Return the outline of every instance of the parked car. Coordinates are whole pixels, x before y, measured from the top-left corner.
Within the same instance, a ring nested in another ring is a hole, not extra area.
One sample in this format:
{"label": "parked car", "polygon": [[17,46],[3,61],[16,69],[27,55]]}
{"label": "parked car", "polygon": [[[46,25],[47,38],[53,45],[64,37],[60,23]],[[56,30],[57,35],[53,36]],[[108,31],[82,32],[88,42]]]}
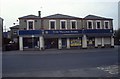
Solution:
{"label": "parked car", "polygon": [[18,43],[16,43],[10,42],[9,44],[5,45],[5,50],[8,51],[14,50],[18,50]]}

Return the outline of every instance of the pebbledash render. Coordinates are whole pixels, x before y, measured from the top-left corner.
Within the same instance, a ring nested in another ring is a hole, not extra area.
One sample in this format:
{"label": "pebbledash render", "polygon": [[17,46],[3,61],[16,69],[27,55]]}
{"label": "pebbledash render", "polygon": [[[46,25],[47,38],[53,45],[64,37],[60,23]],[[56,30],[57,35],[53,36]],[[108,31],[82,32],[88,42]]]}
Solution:
{"label": "pebbledash render", "polygon": [[106,18],[98,16],[93,15],[89,15],[83,18],[76,17],[67,15],[60,14],[56,14],[44,17],[41,17],[41,13],[39,10],[38,15],[38,16],[33,15],[29,15],[25,16],[19,18],[19,29],[18,33],[19,37],[19,50],[35,50],[54,49],[70,49],[75,48],[79,49],[84,48],[95,48],[102,47],[100,48],[107,47],[114,47],[113,27],[113,19],[109,18]]}

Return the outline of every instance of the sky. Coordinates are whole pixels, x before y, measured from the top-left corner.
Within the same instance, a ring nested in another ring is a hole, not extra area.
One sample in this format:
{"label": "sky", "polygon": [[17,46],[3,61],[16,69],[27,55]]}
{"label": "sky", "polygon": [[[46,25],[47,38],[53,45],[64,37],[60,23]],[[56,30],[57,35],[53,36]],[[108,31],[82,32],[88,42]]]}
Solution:
{"label": "sky", "polygon": [[32,14],[34,15],[38,15],[38,11],[41,11],[41,15],[42,17],[50,15],[59,13],[62,14],[74,16],[83,18],[88,15],[90,14],[104,17],[108,18],[112,18],[113,20],[113,28],[116,29],[118,28],[118,1],[120,0],[99,0],[101,1],[97,0],[0,0],[0,18],[1,16],[4,20],[4,26],[6,26],[7,30],[8,28],[13,26],[13,22],[14,23],[18,24],[16,20],[18,20],[18,18],[24,16]]}

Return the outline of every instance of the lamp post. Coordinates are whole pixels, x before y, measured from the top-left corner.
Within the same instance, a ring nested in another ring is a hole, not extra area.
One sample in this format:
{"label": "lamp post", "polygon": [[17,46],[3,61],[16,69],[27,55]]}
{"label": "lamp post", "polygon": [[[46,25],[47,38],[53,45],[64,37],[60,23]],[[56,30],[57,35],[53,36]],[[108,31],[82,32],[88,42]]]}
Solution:
{"label": "lamp post", "polygon": [[32,35],[32,48],[34,48],[34,35]]}

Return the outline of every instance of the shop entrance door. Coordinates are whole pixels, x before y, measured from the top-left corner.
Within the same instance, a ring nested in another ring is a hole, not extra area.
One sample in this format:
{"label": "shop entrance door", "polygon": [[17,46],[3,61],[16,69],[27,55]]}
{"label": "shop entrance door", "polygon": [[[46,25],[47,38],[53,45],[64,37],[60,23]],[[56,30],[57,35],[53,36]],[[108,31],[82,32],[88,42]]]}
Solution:
{"label": "shop entrance door", "polygon": [[58,48],[58,39],[56,38],[49,38],[45,39],[45,48],[47,49],[54,48]]}
{"label": "shop entrance door", "polygon": [[67,39],[66,38],[62,38],[62,48],[66,48],[67,46]]}
{"label": "shop entrance door", "polygon": [[95,45],[95,38],[93,37],[88,37],[87,40],[87,46],[90,47],[94,47]]}

